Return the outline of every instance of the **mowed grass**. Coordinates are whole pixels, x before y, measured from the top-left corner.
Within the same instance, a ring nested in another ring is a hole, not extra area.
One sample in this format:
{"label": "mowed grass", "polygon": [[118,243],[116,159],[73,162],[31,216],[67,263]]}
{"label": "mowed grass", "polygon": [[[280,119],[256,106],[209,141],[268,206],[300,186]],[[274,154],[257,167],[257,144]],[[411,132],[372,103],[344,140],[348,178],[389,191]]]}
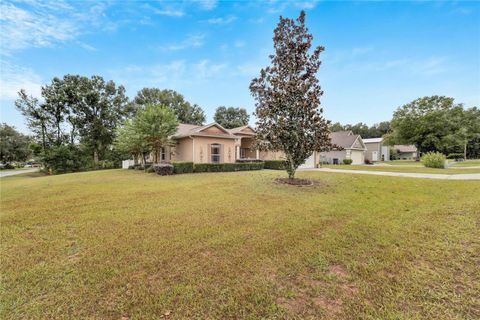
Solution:
{"label": "mowed grass", "polygon": [[445,169],[437,168],[429,168],[422,166],[415,167],[411,166],[381,165],[345,165],[321,165],[325,168],[338,169],[354,170],[375,171],[392,172],[413,173],[423,173],[446,174],[461,174],[476,173],[480,173],[480,167],[476,168],[449,168]]}
{"label": "mowed grass", "polygon": [[316,179],[319,183],[313,187],[295,187],[274,184],[273,179],[286,173],[273,171],[191,174],[163,177],[132,170],[112,170],[52,176],[31,175],[1,178],[1,319],[158,319],[162,317],[172,319],[473,319],[480,317],[480,234],[480,181],[450,181],[310,172],[300,172],[298,176]]}
{"label": "mowed grass", "polygon": [[474,159],[470,160],[467,160],[458,162],[454,162],[450,163],[450,166],[455,167],[471,167],[469,166],[476,167],[480,167],[480,159]]}

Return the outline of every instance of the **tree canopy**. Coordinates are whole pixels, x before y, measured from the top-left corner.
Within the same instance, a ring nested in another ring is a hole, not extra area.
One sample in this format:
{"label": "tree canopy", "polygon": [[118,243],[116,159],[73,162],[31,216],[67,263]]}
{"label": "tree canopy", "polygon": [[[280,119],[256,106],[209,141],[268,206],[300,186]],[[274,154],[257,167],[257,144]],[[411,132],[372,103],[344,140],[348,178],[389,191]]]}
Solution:
{"label": "tree canopy", "polygon": [[315,47],[310,54],[313,36],[309,34],[305,25],[305,14],[303,10],[296,20],[280,17],[280,21],[274,31],[274,54],[270,56],[271,65],[261,70],[258,78],[253,79],[250,85],[250,90],[256,101],[257,133],[257,144],[261,149],[274,150],[281,150],[285,153],[287,171],[290,179],[294,178],[296,170],[313,152],[323,150],[331,145],[329,136],[328,121],[322,116],[323,110],[320,106],[320,98],[323,93],[316,75],[321,63],[319,57],[324,48],[320,46]]}
{"label": "tree canopy", "polygon": [[[116,86],[113,81],[106,81],[100,76],[87,77],[76,75],[66,75],[62,78],[54,78],[50,84],[43,86],[41,91],[42,101],[29,95],[23,89],[19,93],[19,97],[16,101],[16,106],[26,118],[29,127],[37,138],[41,141],[43,157],[45,159],[54,159],[55,150],[68,151],[62,154],[75,154],[71,150],[78,141],[82,144],[82,150],[89,150],[94,163],[98,163],[101,156],[108,152],[115,136],[115,129],[125,118],[128,99],[125,95],[125,90],[123,86]],[[70,148],[56,148],[65,144],[69,144]]]}
{"label": "tree canopy", "polygon": [[31,151],[29,147],[30,143],[30,138],[27,136],[19,132],[12,126],[10,126],[5,123],[0,124],[0,160],[2,163],[21,162],[26,161],[31,154]]}
{"label": "tree canopy", "polygon": [[214,120],[218,123],[225,128],[230,129],[237,127],[243,126],[248,124],[250,117],[247,112],[245,108],[240,108],[220,106],[216,110],[214,116]]}
{"label": "tree canopy", "polygon": [[384,121],[373,125],[369,127],[368,125],[361,122],[353,125],[349,124],[343,125],[341,123],[337,122],[330,125],[330,129],[332,132],[339,131],[351,131],[355,134],[359,134],[363,138],[376,138],[381,137],[390,132],[390,121]]}
{"label": "tree canopy", "polygon": [[463,105],[455,103],[453,98],[444,96],[429,96],[420,98],[400,107],[395,111],[391,122],[392,132],[388,136],[388,141],[393,144],[414,144],[420,152],[437,151],[447,151],[453,148],[462,146],[462,151],[466,152],[466,147],[470,141],[480,136],[480,114],[477,108],[465,109]]}
{"label": "tree canopy", "polygon": [[175,134],[178,126],[178,121],[175,112],[169,107],[158,105],[147,104],[144,108],[140,109],[133,120],[133,124],[136,135],[137,133],[142,138],[153,153],[155,163],[159,163],[159,156],[162,148],[164,148],[172,144],[171,136]]}
{"label": "tree canopy", "polygon": [[156,105],[162,105],[171,108],[175,113],[180,123],[202,125],[206,120],[205,114],[201,107],[196,104],[192,104],[184,99],[184,96],[173,90],[169,90],[165,89],[163,90],[156,88],[142,88],[137,94],[133,101],[137,107],[144,107],[149,104]]}

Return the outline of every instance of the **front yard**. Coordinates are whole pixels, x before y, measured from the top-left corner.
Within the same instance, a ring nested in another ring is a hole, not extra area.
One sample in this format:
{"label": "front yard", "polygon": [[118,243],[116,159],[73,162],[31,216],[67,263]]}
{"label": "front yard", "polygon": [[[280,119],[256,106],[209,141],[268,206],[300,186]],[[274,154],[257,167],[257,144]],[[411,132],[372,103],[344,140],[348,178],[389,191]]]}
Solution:
{"label": "front yard", "polygon": [[480,262],[480,181],[446,181],[300,171],[299,176],[317,179],[320,183],[313,187],[295,187],[271,183],[273,179],[286,173],[273,171],[191,174],[163,177],[132,170],[111,170],[53,176],[29,175],[3,178],[1,193],[1,270],[2,278],[0,319],[53,319],[58,318],[123,319],[226,319],[292,318],[355,319],[472,319],[480,317],[479,281],[478,266]]}

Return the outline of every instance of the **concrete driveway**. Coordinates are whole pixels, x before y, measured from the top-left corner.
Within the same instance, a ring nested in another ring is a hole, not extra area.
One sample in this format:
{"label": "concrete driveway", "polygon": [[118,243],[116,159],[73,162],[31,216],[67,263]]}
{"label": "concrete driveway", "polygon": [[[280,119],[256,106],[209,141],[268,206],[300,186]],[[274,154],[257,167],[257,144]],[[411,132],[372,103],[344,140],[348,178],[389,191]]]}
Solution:
{"label": "concrete driveway", "polygon": [[375,171],[355,170],[334,169],[328,168],[317,168],[313,169],[304,169],[301,171],[312,171],[329,172],[338,173],[361,174],[377,175],[386,176],[406,177],[417,178],[438,179],[445,180],[480,180],[480,173],[458,174],[439,174],[417,173],[412,173],[390,172]]}
{"label": "concrete driveway", "polygon": [[26,173],[32,172],[36,172],[40,170],[38,168],[34,168],[32,169],[20,170],[4,171],[0,171],[0,177],[4,177],[16,175]]}

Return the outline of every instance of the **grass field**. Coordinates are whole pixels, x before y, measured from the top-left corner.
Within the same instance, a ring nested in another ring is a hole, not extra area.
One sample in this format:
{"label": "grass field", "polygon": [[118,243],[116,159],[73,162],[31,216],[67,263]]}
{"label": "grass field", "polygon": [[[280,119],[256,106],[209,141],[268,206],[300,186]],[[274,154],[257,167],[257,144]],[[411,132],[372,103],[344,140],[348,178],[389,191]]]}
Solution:
{"label": "grass field", "polygon": [[475,159],[473,160],[469,160],[458,162],[454,162],[450,164],[450,166],[455,167],[463,167],[476,166],[480,167],[480,159]]}
{"label": "grass field", "polygon": [[463,169],[453,168],[444,169],[432,168],[427,168],[423,166],[414,167],[412,166],[381,165],[380,165],[321,165],[325,168],[340,169],[354,170],[377,171],[392,172],[415,173],[424,173],[447,174],[459,174],[476,173],[480,173],[480,167],[476,168],[467,168]]}
{"label": "grass field", "polygon": [[401,165],[408,166],[423,166],[421,163],[421,162],[413,160],[394,160],[385,162],[387,164],[399,166]]}
{"label": "grass field", "polygon": [[273,179],[286,173],[270,171],[194,174],[163,177],[132,170],[112,170],[42,177],[38,173],[1,178],[1,319],[158,319],[162,317],[171,319],[478,319],[480,315],[480,283],[478,267],[480,263],[480,181],[450,181],[310,172],[300,172],[298,176],[314,178],[320,182],[315,187],[297,187],[273,184]]}

